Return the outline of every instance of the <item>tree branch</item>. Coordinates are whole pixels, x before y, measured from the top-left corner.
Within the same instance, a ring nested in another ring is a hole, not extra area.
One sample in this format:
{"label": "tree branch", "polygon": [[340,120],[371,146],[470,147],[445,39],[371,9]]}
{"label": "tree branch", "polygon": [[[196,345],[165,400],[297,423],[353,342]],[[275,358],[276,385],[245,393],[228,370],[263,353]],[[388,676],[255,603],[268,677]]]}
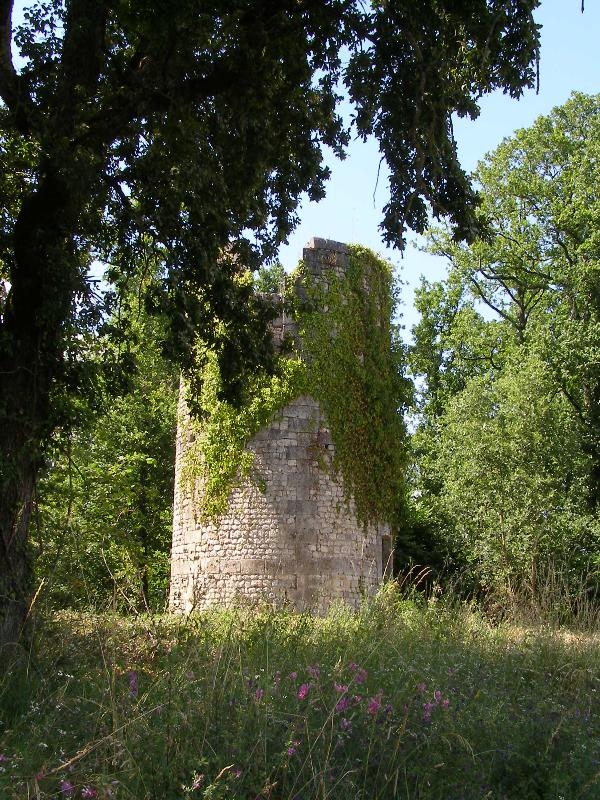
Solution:
{"label": "tree branch", "polygon": [[17,82],[17,75],[12,60],[11,48],[12,34],[12,20],[13,0],[0,0],[0,95],[8,108],[12,110],[16,107],[18,95]]}
{"label": "tree branch", "polygon": [[13,0],[0,0],[0,97],[14,117],[18,131],[24,133],[29,131],[28,117],[31,110],[31,99],[26,93],[13,64],[11,48],[12,40],[12,22]]}

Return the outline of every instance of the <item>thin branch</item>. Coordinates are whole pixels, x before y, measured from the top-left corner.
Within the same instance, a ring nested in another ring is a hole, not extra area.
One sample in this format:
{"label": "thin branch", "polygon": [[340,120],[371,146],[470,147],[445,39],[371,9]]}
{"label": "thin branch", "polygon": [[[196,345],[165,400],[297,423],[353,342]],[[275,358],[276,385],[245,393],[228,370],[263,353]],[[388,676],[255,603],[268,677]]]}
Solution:
{"label": "thin branch", "polygon": [[515,320],[508,314],[499,307],[493,304],[489,298],[474,277],[470,276],[469,280],[475,289],[476,293],[484,303],[501,317],[513,325],[515,325]]}

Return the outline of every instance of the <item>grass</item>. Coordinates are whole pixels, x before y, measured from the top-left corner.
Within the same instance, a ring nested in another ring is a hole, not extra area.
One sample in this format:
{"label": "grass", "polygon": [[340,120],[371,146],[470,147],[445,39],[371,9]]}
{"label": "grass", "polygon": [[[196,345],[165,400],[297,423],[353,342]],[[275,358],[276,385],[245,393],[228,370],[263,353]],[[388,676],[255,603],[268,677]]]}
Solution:
{"label": "grass", "polygon": [[454,604],[407,600],[389,589],[355,615],[340,607],[324,618],[265,610],[218,611],[187,618],[162,617],[132,618],[59,612],[40,623],[35,651],[24,668],[0,677],[0,797],[10,800],[26,798],[111,798],[115,800],[182,800],[212,798],[291,800],[375,798],[569,800],[600,797],[600,653],[595,635],[545,627],[492,626],[474,612]]}

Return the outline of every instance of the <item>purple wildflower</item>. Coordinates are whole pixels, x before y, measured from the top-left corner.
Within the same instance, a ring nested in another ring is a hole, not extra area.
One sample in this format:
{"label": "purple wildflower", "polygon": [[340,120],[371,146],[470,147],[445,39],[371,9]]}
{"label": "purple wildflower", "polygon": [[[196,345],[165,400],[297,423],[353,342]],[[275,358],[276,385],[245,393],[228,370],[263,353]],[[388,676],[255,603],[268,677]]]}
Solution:
{"label": "purple wildflower", "polygon": [[343,697],[338,700],[335,706],[335,712],[340,713],[346,710],[350,706],[351,702],[348,697]]}
{"label": "purple wildflower", "polygon": [[129,696],[132,698],[136,698],[138,695],[138,677],[136,671],[133,670],[128,672],[129,686]]}
{"label": "purple wildflower", "polygon": [[342,730],[347,731],[351,729],[352,725],[351,721],[346,718],[342,718],[340,722],[340,726]]}
{"label": "purple wildflower", "polygon": [[97,797],[98,793],[97,790],[91,787],[87,786],[86,786],[82,789],[81,796],[84,798],[93,798]]}
{"label": "purple wildflower", "polygon": [[295,671],[289,673],[288,677],[291,681],[295,681],[297,678],[297,672]]}
{"label": "purple wildflower", "polygon": [[378,694],[370,699],[367,706],[367,713],[372,716],[377,714],[381,706],[382,693],[381,690]]}
{"label": "purple wildflower", "polygon": [[10,759],[4,754],[0,753],[0,763],[8,761]]}
{"label": "purple wildflower", "polygon": [[447,709],[449,706],[449,701],[446,697],[446,699],[443,699],[440,704],[442,708]]}
{"label": "purple wildflower", "polygon": [[361,703],[363,699],[364,698],[360,695],[354,695],[352,698],[352,703],[355,705],[357,705]]}
{"label": "purple wildflower", "polygon": [[318,680],[320,677],[320,669],[318,665],[312,665],[307,668],[307,670],[309,674],[313,679]]}
{"label": "purple wildflower", "polygon": [[191,787],[193,791],[199,789],[203,782],[205,777],[204,774],[197,774],[193,782]]}
{"label": "purple wildflower", "polygon": [[264,689],[263,689],[259,687],[255,690],[254,695],[256,701],[259,702],[263,699],[264,695]]}
{"label": "purple wildflower", "polygon": [[234,778],[238,779],[240,778],[242,774],[242,770],[238,767],[236,767],[233,771],[232,775],[233,773]]}
{"label": "purple wildflower", "polygon": [[430,702],[423,703],[423,721],[428,722],[431,720],[431,715],[434,708],[434,704]]}
{"label": "purple wildflower", "polygon": [[439,703],[442,699],[442,693],[440,690],[436,690],[435,692],[434,690],[434,699],[436,703]]}
{"label": "purple wildflower", "polygon": [[384,714],[388,715],[392,713],[393,713],[393,706],[389,703],[384,706],[383,711]]}
{"label": "purple wildflower", "polygon": [[357,684],[361,684],[364,683],[368,676],[368,672],[363,668],[359,668],[356,672],[354,677]]}
{"label": "purple wildflower", "polygon": [[303,700],[308,696],[310,689],[310,684],[308,683],[303,683],[300,687],[297,695],[299,700]]}
{"label": "purple wildflower", "polygon": [[68,781],[62,780],[60,787],[61,794],[66,797],[71,797],[74,790],[74,786]]}
{"label": "purple wildflower", "polygon": [[348,685],[340,684],[339,684],[335,681],[333,685],[335,691],[340,694],[345,693],[348,691]]}
{"label": "purple wildflower", "polygon": [[276,671],[273,677],[273,681],[275,685],[279,685],[279,684],[281,680],[281,671]]}

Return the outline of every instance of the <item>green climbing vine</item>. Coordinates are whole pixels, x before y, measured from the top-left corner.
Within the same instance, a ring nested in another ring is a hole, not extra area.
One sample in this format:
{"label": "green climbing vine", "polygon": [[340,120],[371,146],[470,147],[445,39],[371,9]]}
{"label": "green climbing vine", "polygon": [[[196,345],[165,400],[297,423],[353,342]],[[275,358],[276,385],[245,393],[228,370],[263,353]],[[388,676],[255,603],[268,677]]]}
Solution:
{"label": "green climbing vine", "polygon": [[341,276],[329,271],[314,279],[301,263],[289,285],[295,286],[298,278],[303,292],[287,291],[287,301],[298,326],[301,351],[280,356],[277,375],[257,374],[241,410],[219,399],[220,384],[215,357],[206,355],[200,406],[205,415],[201,421],[189,420],[194,442],[187,450],[181,476],[188,487],[199,487],[196,505],[201,518],[215,518],[226,510],[229,492],[248,476],[260,485],[260,476],[253,474],[253,454],[246,449],[247,442],[293,399],[304,392],[319,401],[327,419],[336,452],[330,469],[342,475],[348,500],[353,497],[358,518],[363,523],[392,519],[404,496],[406,464],[406,434],[402,413],[410,397],[410,384],[404,376],[404,350],[392,322],[396,299],[391,266],[364,247],[350,246],[348,270]]}

